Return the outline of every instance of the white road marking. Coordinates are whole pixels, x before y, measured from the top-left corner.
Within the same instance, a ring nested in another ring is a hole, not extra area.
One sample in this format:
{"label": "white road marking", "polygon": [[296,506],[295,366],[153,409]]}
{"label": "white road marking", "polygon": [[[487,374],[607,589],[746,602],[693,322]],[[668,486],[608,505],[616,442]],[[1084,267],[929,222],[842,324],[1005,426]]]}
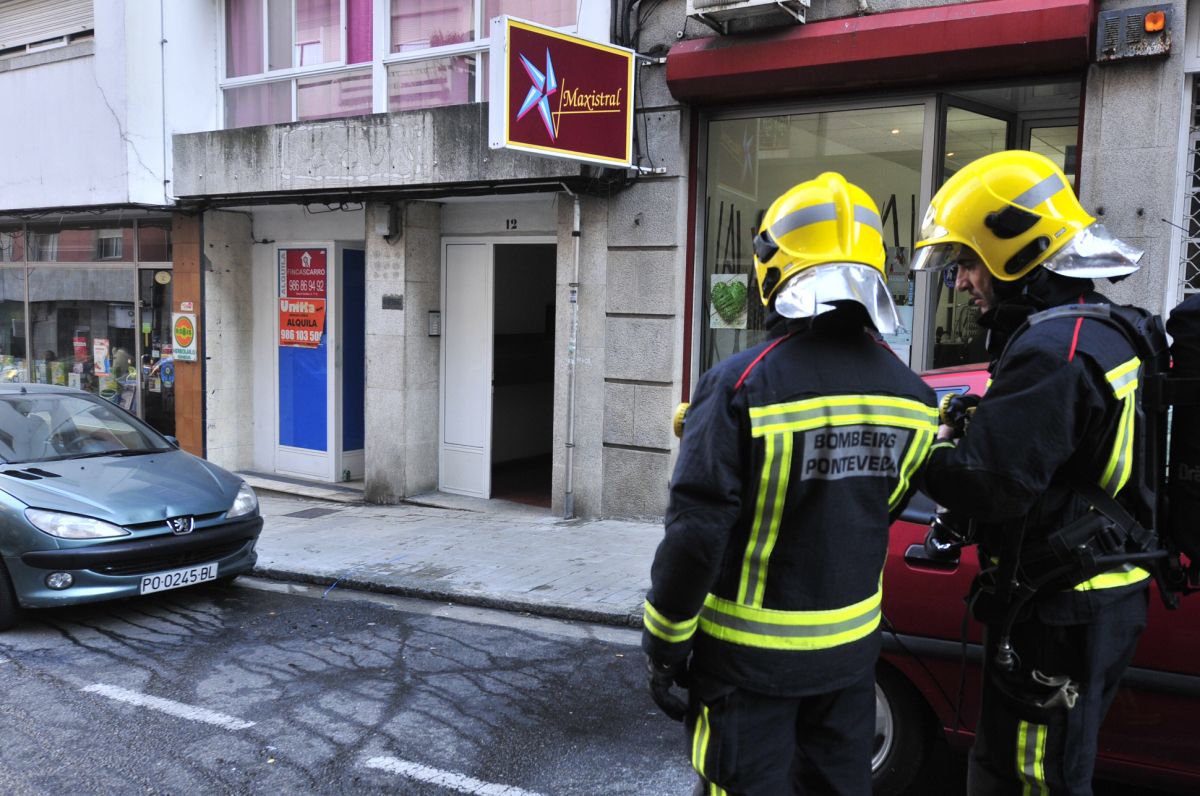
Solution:
{"label": "white road marking", "polygon": [[539,796],[539,794],[513,786],[486,782],[458,773],[446,771],[391,757],[374,757],[364,761],[367,767],[385,771],[423,782],[436,785],[474,796]]}
{"label": "white road marking", "polygon": [[98,694],[117,701],[148,708],[181,718],[211,724],[231,730],[240,730],[254,726],[255,722],[247,721],[228,715],[191,705],[148,695],[115,686],[97,683],[80,689],[85,692]]}

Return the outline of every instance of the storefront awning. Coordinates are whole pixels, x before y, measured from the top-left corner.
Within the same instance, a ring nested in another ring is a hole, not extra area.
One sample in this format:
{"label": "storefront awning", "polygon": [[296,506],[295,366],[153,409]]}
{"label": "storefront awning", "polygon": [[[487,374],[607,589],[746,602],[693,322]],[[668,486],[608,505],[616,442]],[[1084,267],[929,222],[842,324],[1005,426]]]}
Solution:
{"label": "storefront awning", "polygon": [[1021,77],[1082,69],[1090,62],[1093,13],[1091,0],[990,0],[827,20],[755,36],[720,36],[687,40],[672,47],[667,60],[667,84],[676,98],[698,104],[781,98],[937,82],[959,82],[983,78]]}

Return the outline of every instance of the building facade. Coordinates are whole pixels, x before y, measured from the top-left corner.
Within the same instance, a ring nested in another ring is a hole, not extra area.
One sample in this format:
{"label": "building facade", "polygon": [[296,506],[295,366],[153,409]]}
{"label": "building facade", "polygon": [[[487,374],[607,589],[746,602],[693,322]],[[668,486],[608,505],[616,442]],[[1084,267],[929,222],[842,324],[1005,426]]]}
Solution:
{"label": "building facade", "polygon": [[[1145,268],[1106,293],[1162,311],[1200,286],[1195,70],[1200,69],[1195,2],[1150,5],[1102,0],[829,0],[822,2],[463,0],[433,4],[398,0],[210,0],[159,5],[28,0],[0,10],[0,89],[51,125],[0,131],[8,151],[20,151],[0,191],[0,267],[5,291],[0,351],[13,374],[102,390],[173,431],[185,447],[232,469],[324,482],[362,479],[367,500],[389,503],[433,491],[531,499],[560,514],[646,518],[663,514],[675,446],[669,417],[706,368],[763,338],[749,243],[761,211],[785,188],[825,170],[838,170],[870,192],[884,213],[890,286],[907,322],[892,347],[917,370],[979,358],[975,312],[943,284],[907,270],[922,211],[939,184],[961,164],[994,150],[1026,146],[1056,159],[1074,180],[1085,206],[1121,237],[1147,250]],[[488,147],[489,19],[504,13],[638,52],[634,170],[607,168]],[[175,362],[169,326],[190,310],[197,319],[197,359]],[[56,18],[91,13],[54,37],[17,41],[53,4]],[[131,347],[138,378],[113,379],[115,351]]]}

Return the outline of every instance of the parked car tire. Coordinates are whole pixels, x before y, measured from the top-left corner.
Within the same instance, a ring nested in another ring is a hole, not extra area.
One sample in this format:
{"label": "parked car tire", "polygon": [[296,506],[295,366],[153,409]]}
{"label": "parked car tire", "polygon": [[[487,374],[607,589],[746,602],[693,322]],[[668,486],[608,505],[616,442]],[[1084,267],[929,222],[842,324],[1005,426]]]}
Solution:
{"label": "parked car tire", "polygon": [[0,560],[0,631],[8,630],[16,626],[20,619],[22,613],[16,597],[10,576],[5,565]]}
{"label": "parked car tire", "polygon": [[877,796],[896,796],[904,792],[915,779],[923,763],[927,751],[928,739],[924,708],[910,685],[890,667],[880,664],[876,669],[876,709],[875,742],[872,761],[873,793]]}

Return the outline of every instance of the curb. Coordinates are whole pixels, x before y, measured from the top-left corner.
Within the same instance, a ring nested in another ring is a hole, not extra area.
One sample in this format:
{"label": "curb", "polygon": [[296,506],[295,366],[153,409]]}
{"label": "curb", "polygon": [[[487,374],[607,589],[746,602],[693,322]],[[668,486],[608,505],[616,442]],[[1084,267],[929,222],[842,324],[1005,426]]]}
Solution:
{"label": "curb", "polygon": [[516,598],[401,583],[387,583],[352,577],[339,577],[268,567],[255,566],[250,574],[270,580],[299,582],[326,587],[336,585],[340,588],[479,607],[560,619],[629,628],[642,628],[642,611],[600,610],[589,606],[550,604]]}

